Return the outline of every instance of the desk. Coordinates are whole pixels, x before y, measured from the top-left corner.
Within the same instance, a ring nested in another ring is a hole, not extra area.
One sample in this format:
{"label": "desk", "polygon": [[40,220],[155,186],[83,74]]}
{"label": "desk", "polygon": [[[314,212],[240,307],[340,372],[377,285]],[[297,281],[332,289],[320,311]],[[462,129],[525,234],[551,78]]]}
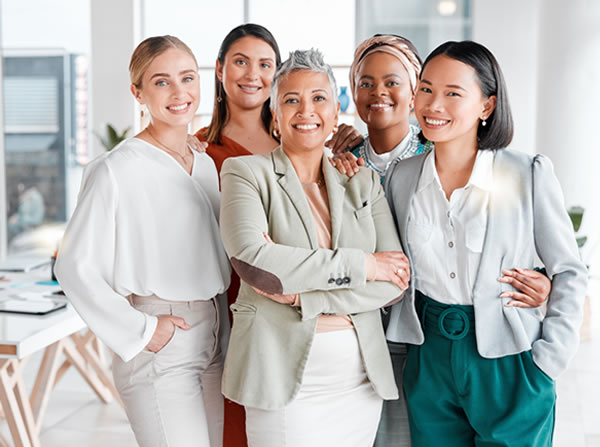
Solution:
{"label": "desk", "polygon": [[[41,316],[0,313],[0,401],[14,442],[16,447],[40,447],[39,432],[51,391],[69,367],[74,366],[102,401],[110,402],[114,396],[118,401],[118,393],[106,368],[103,354],[104,350],[99,341],[90,331],[83,333],[87,326],[68,303],[66,308]],[[24,299],[49,299],[42,297],[60,288],[58,286],[38,284],[49,277],[49,271],[45,269],[34,273],[8,274],[0,272],[10,282],[0,282],[0,301],[11,298]],[[44,354],[31,395],[27,396],[23,381],[22,371],[28,357],[32,354],[44,349]]]}

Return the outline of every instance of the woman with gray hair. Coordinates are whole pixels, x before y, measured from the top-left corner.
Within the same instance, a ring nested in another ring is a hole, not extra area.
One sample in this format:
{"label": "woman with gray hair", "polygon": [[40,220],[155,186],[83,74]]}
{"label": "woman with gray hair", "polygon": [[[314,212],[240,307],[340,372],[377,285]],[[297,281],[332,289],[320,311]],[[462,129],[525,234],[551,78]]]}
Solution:
{"label": "woman with gray hair", "polygon": [[231,158],[224,162],[221,173],[222,198],[221,229],[226,250],[242,282],[236,302],[232,306],[234,321],[223,379],[223,394],[246,407],[249,446],[367,446],[373,443],[381,411],[382,399],[396,399],[397,393],[378,309],[401,297],[408,284],[410,268],[393,227],[393,221],[377,175],[365,169],[351,178],[337,172],[324,157],[324,142],[337,125],[339,107],[333,74],[317,50],[294,51],[276,73],[271,89],[271,101],[275,127],[281,139],[281,145],[270,154]]}

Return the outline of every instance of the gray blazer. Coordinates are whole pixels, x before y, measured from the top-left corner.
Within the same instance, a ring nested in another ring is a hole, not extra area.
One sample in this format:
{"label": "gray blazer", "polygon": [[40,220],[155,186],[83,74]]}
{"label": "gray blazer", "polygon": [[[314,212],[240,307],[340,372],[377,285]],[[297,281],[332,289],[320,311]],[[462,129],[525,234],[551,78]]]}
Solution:
{"label": "gray blazer", "polygon": [[[531,349],[534,361],[549,377],[555,378],[565,371],[578,346],[578,334],[582,318],[583,302],[587,288],[587,270],[580,258],[571,223],[565,208],[561,189],[549,159],[542,155],[533,156],[505,149],[496,151],[493,165],[494,187],[488,206],[488,221],[480,265],[473,289],[473,299],[478,352],[485,358],[496,358],[514,354]],[[532,268],[536,251],[553,283],[546,308],[521,308],[505,306],[509,298],[498,298],[501,292],[511,287],[497,281],[502,269],[509,269],[517,267]],[[406,239],[409,212],[427,153],[395,163],[388,171],[385,184],[385,189],[405,252],[411,258]],[[401,340],[413,344],[422,344],[425,339],[415,312],[414,284],[411,284],[403,300],[393,306],[389,331],[393,331]]]}
{"label": "gray blazer", "polygon": [[[291,162],[282,148],[266,155],[231,158],[224,162],[221,172],[222,189],[220,223],[225,248],[235,269],[242,280],[237,300],[231,307],[234,319],[223,377],[222,391],[230,399],[247,406],[266,409],[281,408],[293,400],[299,389],[315,330],[318,316],[323,313],[349,314],[354,324],[367,374],[374,389],[383,399],[395,399],[398,395],[378,309],[400,296],[402,292],[390,282],[366,281],[365,253],[402,249],[377,174],[365,168],[352,178],[339,174],[324,157],[322,166],[327,186],[332,226],[332,250],[319,248],[313,217],[302,187]],[[251,285],[270,293],[301,294],[301,311],[256,294]],[[275,243],[266,243],[262,232],[267,232]]]}

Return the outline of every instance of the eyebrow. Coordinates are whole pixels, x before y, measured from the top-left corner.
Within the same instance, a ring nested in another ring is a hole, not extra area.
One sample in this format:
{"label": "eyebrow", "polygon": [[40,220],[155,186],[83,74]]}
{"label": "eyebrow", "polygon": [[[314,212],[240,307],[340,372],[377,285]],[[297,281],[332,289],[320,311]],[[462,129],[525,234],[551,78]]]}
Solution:
{"label": "eyebrow", "polygon": [[[299,92],[293,91],[291,91],[284,94],[283,97],[284,98],[289,95],[299,95]],[[326,89],[314,89],[316,90],[312,90],[312,93],[320,92],[324,93],[328,93]]]}
{"label": "eyebrow", "polygon": [[[467,90],[459,85],[453,84],[447,84],[446,87],[457,89],[461,90],[466,92]],[[421,79],[421,82],[430,85],[432,85],[433,84],[429,81],[425,79]]]}
{"label": "eyebrow", "polygon": [[[232,55],[232,57],[239,56],[244,57],[242,58],[250,59],[250,57],[241,52],[237,52]],[[258,60],[265,61],[265,60],[273,62],[274,60],[274,59],[267,57],[263,57],[265,58],[261,58]]]}
{"label": "eyebrow", "polygon": [[[166,73],[156,73],[152,75],[150,79],[153,79],[157,77],[170,77],[170,74]],[[179,75],[181,75],[189,73],[196,73],[196,71],[192,69],[188,69],[180,72]]]}
{"label": "eyebrow", "polygon": [[[399,74],[395,73],[390,73],[388,74],[383,76],[383,79],[394,78],[401,78],[401,76]],[[374,80],[374,77],[370,75],[363,75],[358,79],[360,80],[365,79]]]}

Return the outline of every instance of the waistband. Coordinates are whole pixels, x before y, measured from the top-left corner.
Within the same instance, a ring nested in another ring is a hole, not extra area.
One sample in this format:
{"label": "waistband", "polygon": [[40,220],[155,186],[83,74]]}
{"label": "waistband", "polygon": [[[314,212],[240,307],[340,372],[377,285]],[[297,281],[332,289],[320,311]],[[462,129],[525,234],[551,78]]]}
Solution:
{"label": "waistband", "polygon": [[416,293],[416,309],[424,331],[427,333],[434,333],[445,337],[451,340],[459,340],[467,336],[475,334],[475,320],[474,309],[472,305],[458,305],[444,304],[434,300],[417,290]]}
{"label": "waistband", "polygon": [[207,300],[179,301],[167,300],[159,297],[155,294],[148,296],[141,296],[134,294],[132,294],[126,297],[131,305],[158,305],[181,306],[186,306],[190,308],[197,308],[209,305],[210,306],[214,306],[215,297]]}

